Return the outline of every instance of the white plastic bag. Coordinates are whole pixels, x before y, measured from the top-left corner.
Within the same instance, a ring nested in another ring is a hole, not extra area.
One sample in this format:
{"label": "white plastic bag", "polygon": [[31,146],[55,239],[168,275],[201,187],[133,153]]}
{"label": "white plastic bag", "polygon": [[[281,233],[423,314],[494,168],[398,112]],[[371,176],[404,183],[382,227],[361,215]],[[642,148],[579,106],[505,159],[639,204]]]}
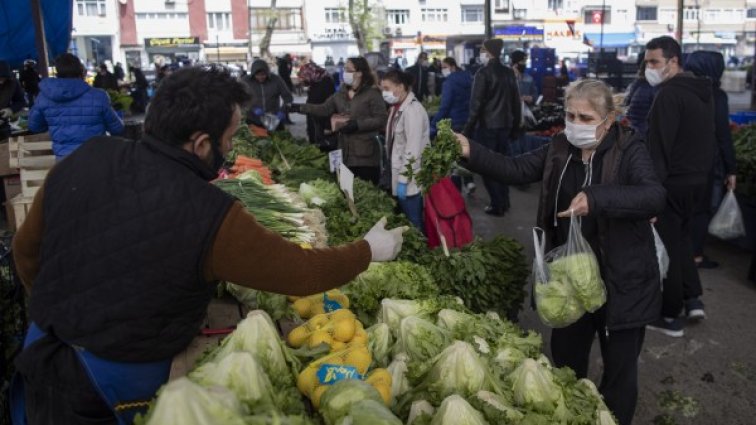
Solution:
{"label": "white plastic bag", "polygon": [[710,234],[721,239],[734,239],[746,235],[742,214],[736,198],[732,190],[728,190],[718,210],[710,222],[708,230]]}
{"label": "white plastic bag", "polygon": [[652,231],[654,236],[655,247],[657,258],[660,274],[660,279],[662,280],[666,278],[668,273],[670,260],[666,249],[664,244],[655,228],[654,224],[651,224]]}

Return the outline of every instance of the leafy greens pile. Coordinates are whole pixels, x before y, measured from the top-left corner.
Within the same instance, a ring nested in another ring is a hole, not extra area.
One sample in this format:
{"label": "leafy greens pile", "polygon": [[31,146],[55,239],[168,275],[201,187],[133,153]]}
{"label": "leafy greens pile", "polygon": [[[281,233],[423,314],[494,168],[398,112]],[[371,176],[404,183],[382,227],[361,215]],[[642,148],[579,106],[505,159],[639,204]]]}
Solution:
{"label": "leafy greens pile", "polygon": [[438,122],[437,127],[438,131],[437,136],[433,143],[425,148],[422,153],[421,160],[421,167],[419,172],[415,173],[413,167],[414,165],[411,160],[407,165],[405,172],[403,173],[410,181],[414,178],[416,182],[422,189],[425,192],[442,178],[450,174],[456,162],[461,158],[462,152],[461,148],[451,128],[451,119],[445,119]]}

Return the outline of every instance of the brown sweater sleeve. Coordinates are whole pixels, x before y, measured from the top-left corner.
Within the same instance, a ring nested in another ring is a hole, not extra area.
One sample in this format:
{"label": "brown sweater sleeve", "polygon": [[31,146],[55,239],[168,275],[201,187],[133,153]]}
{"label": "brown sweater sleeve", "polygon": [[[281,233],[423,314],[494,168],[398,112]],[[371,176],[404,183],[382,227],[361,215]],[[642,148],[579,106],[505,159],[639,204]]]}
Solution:
{"label": "brown sweater sleeve", "polygon": [[31,206],[23,223],[13,239],[12,248],[17,271],[20,278],[27,291],[30,292],[32,287],[33,282],[39,270],[39,261],[42,238],[44,229],[43,210],[43,186],[39,189],[34,198]]}
{"label": "brown sweater sleeve", "polygon": [[304,249],[259,225],[253,215],[246,211],[240,203],[236,202],[228,212],[217,234],[213,245],[205,262],[205,275],[208,281],[226,281],[260,290],[288,295],[301,296],[309,295],[329,290],[347,283],[368,267],[371,259],[371,251],[368,243],[364,240],[336,247],[321,249]]}

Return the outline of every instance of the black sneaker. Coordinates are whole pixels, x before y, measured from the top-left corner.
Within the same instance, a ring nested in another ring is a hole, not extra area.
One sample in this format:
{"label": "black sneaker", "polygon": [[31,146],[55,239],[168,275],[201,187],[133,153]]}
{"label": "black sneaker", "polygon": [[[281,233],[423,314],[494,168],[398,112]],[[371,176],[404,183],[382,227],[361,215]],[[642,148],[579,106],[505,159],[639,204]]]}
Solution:
{"label": "black sneaker", "polygon": [[685,301],[685,306],[686,315],[689,320],[699,321],[707,318],[704,309],[704,303],[698,298],[693,298]]}
{"label": "black sneaker", "polygon": [[498,217],[501,217],[505,215],[505,210],[501,208],[494,207],[490,205],[483,210],[486,214]]}
{"label": "black sneaker", "polygon": [[668,336],[673,337],[684,337],[684,328],[682,323],[679,319],[673,318],[661,318],[656,321],[648,325],[647,324],[647,329],[660,332]]}

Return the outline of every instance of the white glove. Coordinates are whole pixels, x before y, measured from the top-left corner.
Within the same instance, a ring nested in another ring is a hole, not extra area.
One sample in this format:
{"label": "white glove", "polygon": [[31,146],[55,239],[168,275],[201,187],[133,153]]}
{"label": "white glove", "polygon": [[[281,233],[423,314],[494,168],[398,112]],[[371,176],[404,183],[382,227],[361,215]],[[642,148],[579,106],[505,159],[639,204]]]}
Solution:
{"label": "white glove", "polygon": [[13,115],[13,111],[8,107],[7,107],[3,109],[0,109],[0,118],[4,118],[5,119],[9,118]]}
{"label": "white glove", "polygon": [[401,249],[403,241],[403,232],[409,229],[405,226],[386,231],[385,226],[387,221],[385,216],[378,221],[364,237],[370,246],[372,254],[372,261],[382,262],[394,260]]}

